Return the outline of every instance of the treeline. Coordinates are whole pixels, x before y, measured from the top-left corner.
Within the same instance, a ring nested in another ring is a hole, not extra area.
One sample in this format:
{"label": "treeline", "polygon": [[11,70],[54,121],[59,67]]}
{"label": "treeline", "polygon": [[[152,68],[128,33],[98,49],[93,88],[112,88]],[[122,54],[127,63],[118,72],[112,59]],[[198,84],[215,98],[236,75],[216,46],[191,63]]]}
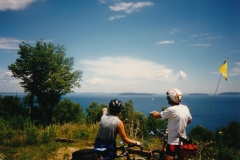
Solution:
{"label": "treeline", "polygon": [[[53,110],[53,119],[51,123],[48,123],[44,118],[47,113],[43,111],[41,107],[37,105],[33,107],[35,111],[34,120],[29,119],[29,114],[28,95],[22,99],[16,96],[0,96],[0,125],[1,129],[0,134],[0,145],[15,147],[50,143],[57,137],[62,137],[79,140],[85,140],[93,142],[96,136],[98,128],[98,123],[102,115],[102,108],[107,107],[106,103],[100,105],[95,102],[91,103],[88,108],[84,111],[80,105],[75,103],[68,99],[64,99],[58,102]],[[228,126],[224,126],[216,129],[216,132],[210,131],[200,126],[195,126],[190,132],[188,136],[197,144],[199,149],[198,158],[206,159],[211,158],[224,160],[239,159],[240,155],[240,124],[237,122],[231,122]],[[124,103],[120,118],[124,121],[126,132],[128,136],[135,139],[142,140],[145,146],[150,145],[144,141],[151,142],[155,142],[149,132],[159,128],[166,128],[167,124],[167,120],[155,119],[150,115],[146,116],[142,113],[134,110],[133,102],[131,100]]]}
{"label": "treeline", "polygon": [[[1,119],[7,121],[12,129],[24,129],[25,122],[31,122],[33,125],[38,126],[46,127],[53,124],[60,124],[62,125],[68,123],[92,124],[96,124],[100,121],[102,114],[102,109],[109,106],[105,104],[100,105],[96,102],[92,102],[84,112],[83,108],[78,104],[73,102],[67,98],[59,101],[53,109],[52,116],[52,120],[48,122],[48,113],[45,107],[42,107],[36,103],[31,109],[29,102],[29,94],[22,99],[16,96],[6,96],[2,97],[0,94],[0,115]],[[123,120],[128,134],[132,137],[136,137],[140,135],[148,136],[148,133],[152,130],[158,128],[166,128],[167,124],[167,120],[155,120],[150,114],[148,118],[142,113],[134,110],[133,102],[131,100],[124,103],[122,111],[119,118]],[[33,108],[34,112],[33,117],[30,119],[29,111]]]}

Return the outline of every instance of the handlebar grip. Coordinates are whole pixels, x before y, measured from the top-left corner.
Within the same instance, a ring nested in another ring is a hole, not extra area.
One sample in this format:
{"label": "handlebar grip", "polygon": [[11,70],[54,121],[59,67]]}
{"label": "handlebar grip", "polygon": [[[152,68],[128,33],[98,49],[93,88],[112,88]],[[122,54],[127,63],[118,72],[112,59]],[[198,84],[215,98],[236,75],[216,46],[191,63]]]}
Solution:
{"label": "handlebar grip", "polygon": [[136,144],[128,144],[128,147],[140,147],[141,149],[142,145],[141,146]]}

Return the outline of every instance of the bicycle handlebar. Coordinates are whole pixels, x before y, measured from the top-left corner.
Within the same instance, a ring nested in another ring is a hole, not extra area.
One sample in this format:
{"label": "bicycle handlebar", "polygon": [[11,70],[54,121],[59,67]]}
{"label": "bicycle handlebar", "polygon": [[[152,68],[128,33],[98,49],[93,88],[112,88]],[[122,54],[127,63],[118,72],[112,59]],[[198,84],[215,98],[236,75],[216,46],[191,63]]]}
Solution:
{"label": "bicycle handlebar", "polygon": [[167,133],[167,129],[159,129],[161,130],[157,129],[156,130],[157,132],[163,136],[167,136],[168,132]]}

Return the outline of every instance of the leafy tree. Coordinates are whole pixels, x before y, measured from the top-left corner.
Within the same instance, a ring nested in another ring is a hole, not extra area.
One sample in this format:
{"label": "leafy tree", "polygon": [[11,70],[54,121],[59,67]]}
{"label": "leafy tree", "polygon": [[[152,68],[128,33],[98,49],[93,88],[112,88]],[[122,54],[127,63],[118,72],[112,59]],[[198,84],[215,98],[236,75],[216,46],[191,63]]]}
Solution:
{"label": "leafy tree", "polygon": [[12,117],[20,115],[25,116],[27,116],[27,110],[23,105],[20,98],[16,96],[5,96],[3,97],[4,98],[0,97],[0,116],[4,118],[4,119],[8,119]]}
{"label": "leafy tree", "polygon": [[156,132],[154,131],[157,129],[166,129],[167,127],[167,120],[157,119],[154,118],[152,114],[149,114],[149,116],[147,118],[146,124],[148,132],[149,133],[152,131]]}
{"label": "leafy tree", "polygon": [[190,131],[189,135],[189,139],[190,138],[196,141],[201,141],[203,142],[210,141],[214,140],[214,133],[212,131],[208,130],[201,126],[197,125]]}
{"label": "leafy tree", "polygon": [[42,40],[36,42],[36,46],[32,46],[24,42],[19,45],[19,50],[18,52],[19,56],[14,63],[8,66],[9,70],[11,70],[15,78],[23,80],[19,83],[24,89],[24,91],[30,94],[30,116],[33,120],[33,113],[34,99],[36,96],[39,105],[45,113],[45,117],[50,121],[52,120],[52,112],[54,107],[60,100],[62,96],[66,94],[72,92],[73,87],[80,87],[80,83],[82,72],[83,71],[79,70],[73,71],[73,58],[65,58],[65,50],[64,46],[59,45],[55,46],[51,43],[47,43]]}
{"label": "leafy tree", "polygon": [[123,108],[121,112],[120,118],[123,122],[125,126],[126,132],[130,137],[134,137],[134,128],[135,130],[134,124],[136,121],[134,113],[135,112],[134,109],[132,100],[127,101],[129,102],[125,102]]}
{"label": "leafy tree", "polygon": [[86,108],[86,118],[85,118],[87,123],[96,123],[100,121],[102,116],[102,109],[107,107],[107,105],[103,104],[100,105],[100,106],[96,103],[98,102],[93,102],[88,106],[90,107]]}
{"label": "leafy tree", "polygon": [[144,114],[140,112],[138,112],[134,110],[133,102],[134,101],[130,100],[126,102],[125,102],[123,106],[123,108],[119,117],[123,122],[125,126],[126,133],[131,137],[137,138],[135,137],[139,136],[143,136],[145,133],[145,131],[144,126],[146,118]]}
{"label": "leafy tree", "polygon": [[60,122],[62,125],[65,122],[83,122],[84,120],[85,115],[81,106],[80,105],[73,102],[70,99],[66,98],[65,98],[57,104],[53,111],[53,116],[56,122]]}
{"label": "leafy tree", "polygon": [[216,132],[216,139],[218,143],[227,147],[234,147],[238,149],[240,149],[240,123],[239,123],[235,121],[232,122],[228,125],[230,126],[223,126],[217,129]]}

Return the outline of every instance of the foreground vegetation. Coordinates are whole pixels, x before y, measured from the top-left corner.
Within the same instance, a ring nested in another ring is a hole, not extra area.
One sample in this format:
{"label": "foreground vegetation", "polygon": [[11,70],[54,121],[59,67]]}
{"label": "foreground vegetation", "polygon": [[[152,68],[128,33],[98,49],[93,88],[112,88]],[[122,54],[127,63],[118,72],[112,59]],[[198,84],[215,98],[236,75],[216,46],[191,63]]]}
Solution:
{"label": "foreground vegetation", "polygon": [[[33,120],[30,119],[27,111],[29,108],[25,99],[22,100],[16,96],[0,96],[0,159],[52,159],[69,159],[74,151],[84,148],[92,148],[98,130],[98,126],[101,116],[101,109],[108,106],[104,104],[99,105],[94,101],[84,112],[80,105],[72,102],[68,99],[61,100],[56,106],[53,112],[53,123],[47,123],[44,120],[44,115],[41,111],[41,107],[35,107],[36,113],[40,114]],[[228,126],[224,126],[217,129],[215,133],[200,126],[195,126],[189,134],[189,137],[198,145],[199,151],[198,157],[194,159],[208,159],[231,160],[238,160],[240,156],[240,142],[240,124],[237,122],[231,122]],[[148,150],[152,148],[159,148],[161,144],[158,138],[152,137],[149,133],[157,128],[166,128],[167,121],[154,119],[151,115],[147,117],[141,113],[134,110],[133,103],[132,101],[127,101],[124,105],[120,118],[124,121],[126,132],[130,138],[142,141],[144,145],[144,149]],[[76,141],[72,143],[68,142],[63,143],[55,141],[58,137]]]}

